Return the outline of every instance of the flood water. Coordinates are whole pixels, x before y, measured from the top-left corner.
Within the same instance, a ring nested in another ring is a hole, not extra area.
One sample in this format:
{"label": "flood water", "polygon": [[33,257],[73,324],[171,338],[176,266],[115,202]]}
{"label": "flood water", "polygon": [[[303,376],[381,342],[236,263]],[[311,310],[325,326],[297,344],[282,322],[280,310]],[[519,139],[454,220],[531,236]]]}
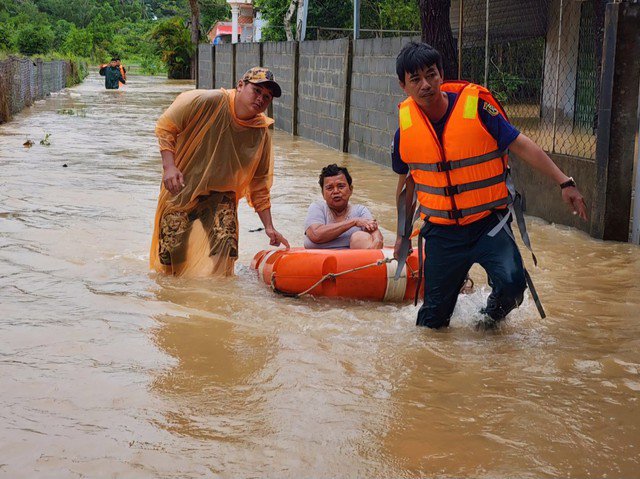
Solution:
{"label": "flood water", "polygon": [[[482,270],[473,270],[477,291],[460,298],[450,329],[436,332],[415,327],[415,306],[275,296],[247,267],[256,252],[269,246],[258,219],[243,200],[240,207],[241,249],[236,278],[192,280],[158,276],[148,270],[148,250],[161,174],[160,159],[153,131],[157,117],[189,83],[133,76],[124,91],[104,91],[101,77],[92,74],[82,85],[63,91],[21,113],[0,130],[0,478],[134,477],[141,478],[264,477],[309,478],[488,477],[640,477],[640,253],[635,245],[595,241],[583,233],[530,218],[530,232],[541,266],[535,269],[524,255],[549,316],[541,321],[529,296],[497,332],[482,333],[473,328],[488,291]],[[346,164],[354,176],[354,201],[368,205],[381,223],[387,243],[393,242],[395,176],[392,171],[281,132],[275,132],[276,168],[272,199],[275,226],[295,245],[303,243],[302,225],[308,204],[320,196],[316,178],[322,166],[334,162]],[[35,142],[31,148],[22,147],[27,138]],[[50,145],[39,145],[48,132]]]}

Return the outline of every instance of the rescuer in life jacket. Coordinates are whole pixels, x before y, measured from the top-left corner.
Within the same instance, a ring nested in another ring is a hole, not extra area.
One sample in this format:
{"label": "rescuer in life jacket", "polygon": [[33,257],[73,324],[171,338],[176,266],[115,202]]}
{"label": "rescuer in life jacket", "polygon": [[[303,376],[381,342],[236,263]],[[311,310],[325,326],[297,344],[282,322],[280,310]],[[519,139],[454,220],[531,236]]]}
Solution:
{"label": "rescuer in life jacket", "polygon": [[419,235],[425,240],[424,255],[424,302],[418,313],[417,325],[438,328],[448,326],[461,288],[472,265],[477,262],[487,271],[492,290],[477,328],[482,329],[494,328],[513,309],[521,304],[527,284],[542,316],[543,311],[522,260],[510,226],[511,220],[516,217],[525,244],[530,247],[517,194],[508,175],[508,149],[558,185],[563,199],[583,221],[587,219],[586,204],[573,179],[564,174],[541,148],[509,123],[501,106],[485,87],[462,81],[443,81],[442,55],[428,44],[411,42],[404,46],[397,57],[396,70],[401,88],[409,97],[399,105],[399,127],[393,144],[392,161],[394,171],[400,175],[397,192],[398,214],[398,236],[395,248],[395,255],[401,263],[412,245],[409,238],[416,209],[425,221]]}
{"label": "rescuer in life jacket", "polygon": [[120,84],[126,83],[126,81],[123,77],[120,69],[117,65],[117,61],[116,57],[113,57],[108,64],[104,64],[100,66],[99,73],[100,75],[105,77],[105,89],[118,89]]}

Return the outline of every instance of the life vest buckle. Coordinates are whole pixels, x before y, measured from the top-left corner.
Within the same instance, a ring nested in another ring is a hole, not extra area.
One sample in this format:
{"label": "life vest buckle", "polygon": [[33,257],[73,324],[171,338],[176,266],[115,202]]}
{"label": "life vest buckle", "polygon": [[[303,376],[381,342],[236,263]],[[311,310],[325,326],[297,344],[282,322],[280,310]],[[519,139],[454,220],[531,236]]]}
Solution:
{"label": "life vest buckle", "polygon": [[451,186],[447,186],[443,187],[444,196],[446,197],[450,197],[459,194],[458,187],[458,185],[449,185]]}
{"label": "life vest buckle", "polygon": [[442,161],[435,164],[438,172],[445,172],[450,170],[451,168],[451,163],[446,161]]}
{"label": "life vest buckle", "polygon": [[449,219],[454,220],[458,220],[462,218],[463,216],[462,210],[456,209],[454,210],[449,210],[448,213]]}

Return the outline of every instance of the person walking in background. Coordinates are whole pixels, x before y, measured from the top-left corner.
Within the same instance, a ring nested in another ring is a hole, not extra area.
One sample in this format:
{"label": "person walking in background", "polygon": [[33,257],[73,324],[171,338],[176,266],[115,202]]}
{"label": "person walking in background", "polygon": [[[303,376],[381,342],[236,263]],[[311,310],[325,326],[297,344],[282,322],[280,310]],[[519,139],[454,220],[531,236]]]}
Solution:
{"label": "person walking in background", "polygon": [[523,294],[528,284],[542,315],[543,311],[524,266],[510,226],[514,212],[525,244],[529,245],[517,196],[509,178],[507,147],[520,158],[555,182],[564,201],[583,219],[587,219],[585,202],[573,179],[564,174],[541,148],[510,124],[501,106],[487,88],[462,81],[443,81],[442,59],[439,52],[427,44],[411,42],[403,47],[397,58],[396,69],[400,85],[408,97],[399,106],[399,128],[393,146],[393,170],[400,175],[398,193],[406,185],[405,195],[397,194],[398,206],[399,236],[396,242],[395,255],[402,260],[409,248],[414,205],[411,200],[417,195],[417,207],[425,221],[419,235],[425,240],[424,281],[424,302],[418,313],[417,325],[438,328],[448,326],[461,288],[472,265],[477,262],[486,270],[492,287],[479,328],[492,328],[523,301]]}
{"label": "person walking in background", "polygon": [[105,89],[118,89],[120,84],[126,84],[126,79],[122,75],[120,67],[118,65],[118,59],[114,56],[109,63],[101,65],[99,70],[99,74],[105,77]]}
{"label": "person walking in background", "polygon": [[181,93],[157,121],[156,132],[160,147],[164,172],[155,219],[150,256],[150,267],[162,273],[187,276],[233,275],[235,262],[238,256],[238,230],[237,203],[245,196],[260,218],[271,245],[289,247],[289,243],[272,225],[270,192],[273,176],[273,156],[270,126],[274,123],[264,113],[274,97],[281,97],[281,89],[270,70],[260,67],[254,67],[246,72],[233,90],[193,90]]}

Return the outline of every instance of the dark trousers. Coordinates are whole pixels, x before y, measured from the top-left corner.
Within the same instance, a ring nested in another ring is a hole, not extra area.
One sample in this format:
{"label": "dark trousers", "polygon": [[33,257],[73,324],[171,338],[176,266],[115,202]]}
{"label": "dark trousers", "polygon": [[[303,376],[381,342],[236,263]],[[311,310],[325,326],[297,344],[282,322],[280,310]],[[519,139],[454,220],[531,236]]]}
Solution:
{"label": "dark trousers", "polygon": [[516,244],[503,227],[493,238],[486,235],[500,220],[494,212],[487,217],[465,226],[451,225],[438,225],[427,222],[421,232],[425,242],[424,281],[424,302],[418,313],[417,325],[438,328],[448,326],[460,291],[469,270],[474,263],[480,264],[487,273],[493,290],[488,299],[485,313],[495,320],[503,319],[510,311],[521,304],[526,283],[522,258]]}

